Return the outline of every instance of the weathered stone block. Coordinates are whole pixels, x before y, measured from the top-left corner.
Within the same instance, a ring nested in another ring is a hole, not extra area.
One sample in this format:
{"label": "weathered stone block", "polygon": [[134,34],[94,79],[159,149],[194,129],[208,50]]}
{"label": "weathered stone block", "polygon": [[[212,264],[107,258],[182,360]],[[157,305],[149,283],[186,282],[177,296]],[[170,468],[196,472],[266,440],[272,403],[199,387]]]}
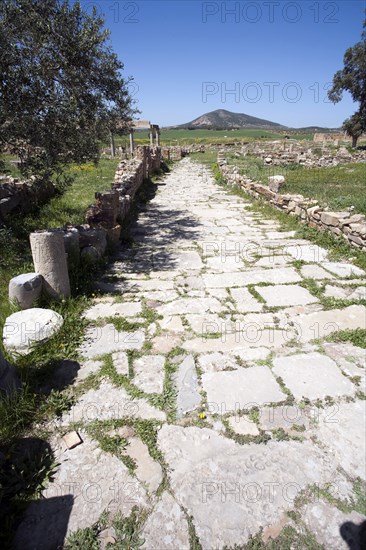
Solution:
{"label": "weathered stone block", "polygon": [[277,194],[281,187],[283,187],[285,183],[285,177],[281,175],[276,175],[272,176],[268,176],[268,183],[270,190],[276,192]]}
{"label": "weathered stone block", "polygon": [[70,286],[68,270],[63,236],[61,232],[47,231],[30,234],[30,243],[35,271],[43,276],[44,281],[43,286],[43,291],[49,296],[58,300],[61,296],[66,297],[70,296]]}
{"label": "weathered stone block", "polygon": [[28,309],[40,298],[42,290],[42,281],[43,279],[41,275],[37,273],[25,273],[11,279],[9,283],[9,300],[16,303],[21,309]]}
{"label": "weathered stone block", "polygon": [[4,348],[11,353],[13,352],[25,355],[29,353],[33,344],[46,341],[54,335],[62,327],[63,320],[62,316],[52,310],[39,308],[32,308],[24,311],[17,312],[11,315],[6,319],[3,331],[3,340]]}
{"label": "weathered stone block", "polygon": [[349,213],[347,212],[322,212],[321,217],[322,224],[334,226],[338,226],[340,221],[345,219],[345,218],[349,217]]}
{"label": "weathered stone block", "polygon": [[103,256],[106,250],[107,244],[106,234],[106,230],[102,228],[93,228],[82,226],[78,226],[78,228],[80,239],[80,248],[82,249],[85,247],[91,246],[95,248],[98,252],[101,257]]}

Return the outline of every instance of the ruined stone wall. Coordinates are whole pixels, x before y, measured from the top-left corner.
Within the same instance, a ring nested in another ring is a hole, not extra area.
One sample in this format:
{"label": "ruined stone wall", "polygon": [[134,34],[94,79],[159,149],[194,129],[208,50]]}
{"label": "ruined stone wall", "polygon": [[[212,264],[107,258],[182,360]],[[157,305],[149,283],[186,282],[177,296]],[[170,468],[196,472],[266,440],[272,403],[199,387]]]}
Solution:
{"label": "ruined stone wall", "polygon": [[315,133],[314,134],[313,141],[316,142],[333,142],[336,140],[347,142],[351,142],[352,141],[351,137],[348,136],[344,133],[325,133],[317,132]]}
{"label": "ruined stone wall", "polygon": [[133,198],[145,179],[160,170],[162,159],[162,153],[160,147],[141,146],[136,148],[135,157],[128,160],[122,160],[118,165],[111,191],[96,193],[96,203],[92,205],[87,209],[86,216],[86,222],[90,227],[99,228],[105,230],[107,234],[107,239],[114,242],[119,239],[122,224],[129,211]]}
{"label": "ruined stone wall", "polygon": [[342,237],[351,245],[366,251],[366,219],[364,215],[360,214],[352,214],[352,212],[331,212],[328,208],[319,206],[318,201],[313,199],[306,198],[301,195],[285,194],[281,194],[270,189],[267,185],[254,181],[239,173],[238,169],[234,166],[227,166],[226,162],[220,154],[218,157],[218,165],[220,170],[228,185],[240,187],[250,195],[256,198],[263,198],[268,201],[276,208],[298,218],[303,223],[305,223],[311,227],[324,231],[329,231],[338,236]]}
{"label": "ruined stone wall", "polygon": [[343,146],[335,148],[332,143],[318,144],[314,147],[314,143],[303,141],[276,140],[265,142],[255,142],[244,145],[241,149],[236,152],[238,157],[253,156],[263,160],[264,164],[268,166],[297,165],[311,168],[316,167],[335,166],[342,164],[356,162],[366,162],[366,151],[353,151],[352,153]]}
{"label": "ruined stone wall", "polygon": [[22,215],[28,213],[38,205],[45,202],[55,195],[56,191],[53,185],[50,181],[42,181],[33,176],[28,180],[19,181],[19,179],[8,176],[0,176],[0,224],[5,222],[6,218],[11,214],[18,213]]}

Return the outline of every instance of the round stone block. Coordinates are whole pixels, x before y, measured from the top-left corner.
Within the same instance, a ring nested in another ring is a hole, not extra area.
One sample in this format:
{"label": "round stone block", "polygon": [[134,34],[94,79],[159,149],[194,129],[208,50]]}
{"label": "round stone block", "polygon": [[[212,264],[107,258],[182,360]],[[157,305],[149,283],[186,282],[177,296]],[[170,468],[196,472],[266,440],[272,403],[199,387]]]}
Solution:
{"label": "round stone block", "polygon": [[100,258],[100,255],[97,249],[93,246],[87,246],[81,249],[81,261],[84,263],[89,264],[93,264],[97,263]]}
{"label": "round stone block", "polygon": [[3,343],[4,347],[9,353],[26,355],[30,352],[33,344],[46,341],[54,335],[61,327],[63,323],[63,317],[52,310],[39,308],[33,308],[17,312],[11,315],[6,319],[3,331]]}
{"label": "round stone block", "polygon": [[22,274],[11,279],[9,283],[9,300],[16,303],[21,309],[27,309],[31,307],[40,296],[42,291],[42,276],[37,273],[25,273],[27,274]]}

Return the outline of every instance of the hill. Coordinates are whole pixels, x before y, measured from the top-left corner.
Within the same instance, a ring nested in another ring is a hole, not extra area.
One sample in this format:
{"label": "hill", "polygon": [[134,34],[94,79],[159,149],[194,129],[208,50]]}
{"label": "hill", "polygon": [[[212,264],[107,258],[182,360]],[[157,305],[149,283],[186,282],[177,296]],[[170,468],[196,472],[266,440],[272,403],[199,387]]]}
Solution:
{"label": "hill", "polygon": [[204,114],[190,122],[177,126],[174,128],[191,129],[222,129],[224,130],[244,128],[251,128],[277,130],[286,129],[286,126],[267,120],[258,118],[242,113],[235,113],[223,109],[220,109]]}

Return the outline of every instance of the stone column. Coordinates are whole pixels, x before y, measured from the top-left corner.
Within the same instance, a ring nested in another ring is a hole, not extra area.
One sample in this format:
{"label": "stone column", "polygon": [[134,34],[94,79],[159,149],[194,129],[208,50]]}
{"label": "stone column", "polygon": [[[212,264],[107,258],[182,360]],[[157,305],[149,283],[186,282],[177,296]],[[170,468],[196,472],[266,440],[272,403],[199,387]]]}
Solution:
{"label": "stone column", "polygon": [[70,285],[67,264],[67,257],[65,252],[64,239],[61,232],[44,231],[30,234],[30,241],[35,271],[43,276],[44,280],[43,289],[46,294],[52,298],[57,299],[70,296]]}
{"label": "stone column", "polygon": [[160,146],[160,131],[157,131],[156,136],[157,142],[157,146]]}
{"label": "stone column", "polygon": [[15,367],[8,362],[3,355],[1,348],[0,351],[0,397],[8,395],[13,395],[16,391],[20,389],[21,385],[20,380],[17,374]]}
{"label": "stone column", "polygon": [[129,138],[130,136],[130,152],[132,156],[134,153],[134,141],[133,130],[131,130],[130,133]]}
{"label": "stone column", "polygon": [[152,129],[150,129],[150,146],[153,146],[154,144],[154,130]]}

